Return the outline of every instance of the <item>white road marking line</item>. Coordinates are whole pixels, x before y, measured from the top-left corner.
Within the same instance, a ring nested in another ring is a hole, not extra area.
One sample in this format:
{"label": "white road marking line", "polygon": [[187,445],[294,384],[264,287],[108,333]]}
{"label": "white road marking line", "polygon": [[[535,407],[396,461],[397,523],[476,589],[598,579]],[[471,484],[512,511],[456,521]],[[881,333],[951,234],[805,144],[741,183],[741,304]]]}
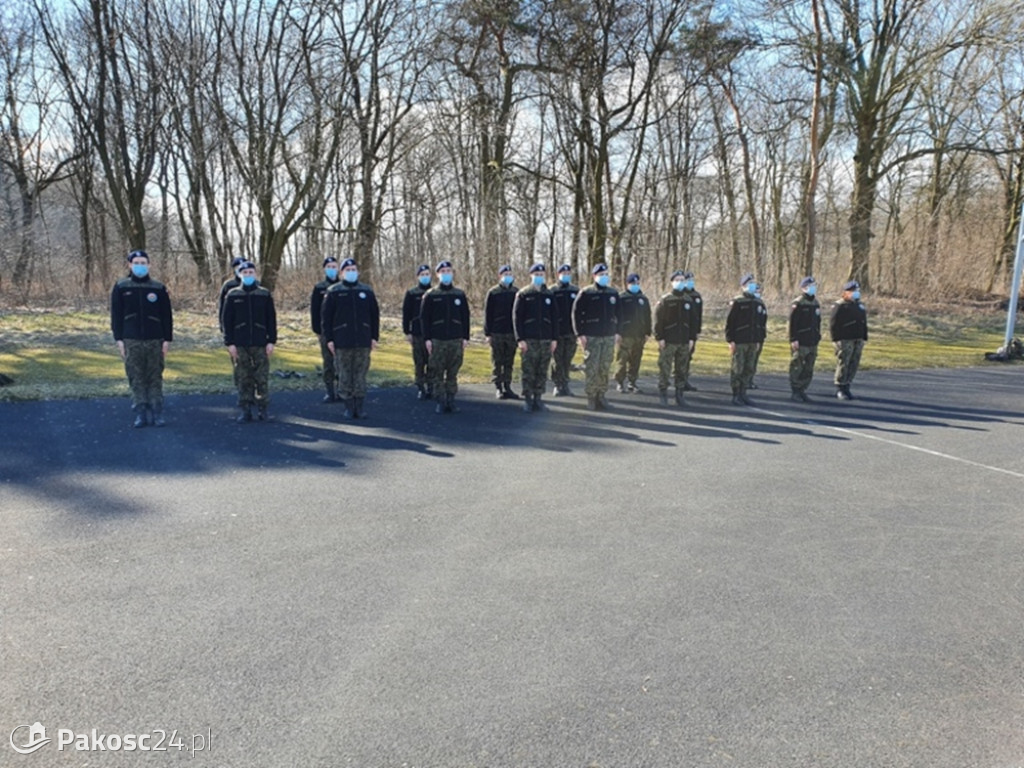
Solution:
{"label": "white road marking line", "polygon": [[[1024,479],[1024,473],[993,466],[952,455],[887,438],[846,428],[827,425],[808,419],[800,419],[801,423],[811,426],[823,428],[839,433],[880,442],[894,446],[975,467],[1011,476],[1017,478]],[[752,409],[775,417],[785,419],[790,418],[785,414],[775,412],[762,408],[756,407]]]}

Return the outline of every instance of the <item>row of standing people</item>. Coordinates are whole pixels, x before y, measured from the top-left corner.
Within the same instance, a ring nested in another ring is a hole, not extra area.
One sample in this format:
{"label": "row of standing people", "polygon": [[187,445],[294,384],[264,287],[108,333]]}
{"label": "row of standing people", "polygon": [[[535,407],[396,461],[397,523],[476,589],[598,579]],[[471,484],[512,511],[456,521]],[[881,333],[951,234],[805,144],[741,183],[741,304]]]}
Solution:
{"label": "row of standing people", "polygon": [[[691,272],[676,270],[670,277],[670,288],[652,308],[635,273],[627,277],[627,290],[620,293],[611,287],[607,264],[598,264],[592,271],[593,283],[582,289],[572,283],[570,265],[560,266],[554,287],[548,287],[543,263],[530,268],[530,285],[517,289],[510,265],[499,269],[499,282],[485,298],[484,332],[491,349],[496,397],[519,399],[511,387],[515,353],[520,352],[524,411],[540,410],[550,368],[554,396],[570,396],[569,376],[578,344],[583,350],[587,403],[591,410],[608,409],[606,394],[613,357],[617,349],[617,389],[638,393],[637,378],[646,339],[653,334],[659,349],[659,396],[667,406],[671,383],[676,404],[683,405],[683,393],[694,388],[689,380],[689,365],[702,328],[703,302]],[[373,289],[360,281],[356,262],[324,259],[324,280],[315,285],[310,302],[311,325],[321,342],[326,400],[345,402],[347,418],[363,417],[370,353],[379,343],[380,311]],[[149,275],[149,257],[143,250],[128,253],[129,275],[115,283],[111,298],[111,326],[131,387],[134,426],[163,425],[162,371],[174,328],[167,288]],[[466,294],[455,286],[452,262],[438,263],[436,286],[426,264],[417,269],[417,284],[404,295],[402,326],[412,351],[416,387],[421,399],[436,399],[438,413],[453,412],[464,351],[470,339],[470,307]],[[239,422],[269,419],[269,366],[278,335],[273,295],[258,283],[255,264],[236,258],[233,277],[221,288],[218,313],[225,346],[231,359],[238,394]],[[753,274],[741,279],[741,294],[731,301],[725,331],[732,358],[731,382],[734,404],[749,404],[748,394],[766,334],[767,312]],[[790,378],[794,400],[806,401],[821,336],[816,280],[810,276],[800,282],[801,296],[791,305],[789,331],[792,352]],[[833,309],[830,328],[837,355],[836,392],[839,399],[852,399],[850,388],[867,335],[866,313],[856,282],[850,281]]]}

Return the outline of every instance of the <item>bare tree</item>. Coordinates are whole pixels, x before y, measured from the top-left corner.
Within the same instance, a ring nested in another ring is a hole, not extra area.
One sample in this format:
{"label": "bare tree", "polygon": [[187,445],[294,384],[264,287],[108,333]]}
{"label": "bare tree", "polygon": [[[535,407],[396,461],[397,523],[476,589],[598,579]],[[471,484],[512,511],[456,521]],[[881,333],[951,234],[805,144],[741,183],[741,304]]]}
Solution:
{"label": "bare tree", "polygon": [[37,41],[38,23],[30,14],[7,7],[0,15],[0,70],[6,83],[0,108],[0,163],[9,173],[17,192],[18,207],[15,240],[17,244],[12,277],[15,286],[28,291],[33,257],[36,253],[34,232],[42,194],[52,185],[69,177],[77,157],[74,148],[61,140],[58,112],[59,100],[57,84],[49,78],[42,64],[44,53]]}
{"label": "bare tree", "polygon": [[327,53],[330,49],[321,15],[304,11],[306,4],[295,0],[229,0],[216,8],[215,39],[220,56],[214,68],[210,96],[216,109],[220,134],[240,181],[251,197],[250,203],[258,223],[258,256],[261,263],[261,281],[269,288],[276,286],[287,243],[316,209],[340,145],[344,117],[341,96],[347,79],[344,69],[334,66]]}

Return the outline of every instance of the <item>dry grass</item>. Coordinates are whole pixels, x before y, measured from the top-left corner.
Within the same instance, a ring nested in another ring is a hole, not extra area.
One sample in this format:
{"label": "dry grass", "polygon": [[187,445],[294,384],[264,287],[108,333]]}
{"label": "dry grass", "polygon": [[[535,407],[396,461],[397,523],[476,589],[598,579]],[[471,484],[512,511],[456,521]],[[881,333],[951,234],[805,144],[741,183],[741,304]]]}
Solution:
{"label": "dry grass", "polygon": [[[107,312],[93,308],[73,311],[22,310],[0,313],[0,371],[16,382],[0,389],[0,400],[60,399],[127,395],[123,367],[110,334]],[[862,363],[863,368],[957,367],[983,363],[983,354],[1002,345],[1006,314],[993,305],[931,306],[881,299],[870,305],[871,338]],[[229,393],[232,389],[229,363],[218,333],[215,315],[207,307],[175,310],[175,338],[167,362],[164,385],[169,393]],[[319,388],[320,347],[308,326],[308,314],[300,309],[284,309],[279,316],[279,339],[272,365],[272,387],[278,390]],[[380,348],[374,353],[370,379],[375,386],[405,385],[411,382],[411,357],[396,318],[384,320]],[[709,304],[693,367],[696,376],[727,375],[730,361],[723,334],[725,307]],[[760,361],[761,372],[785,372],[789,358],[785,320],[787,305],[770,306],[769,340]],[[490,378],[489,351],[478,330],[466,355],[462,378],[471,382],[484,382]],[[642,374],[655,375],[658,352],[652,340],[645,353]],[[828,345],[824,345],[819,355],[819,371],[828,370],[833,363]],[[293,371],[300,376],[283,378],[273,373]]]}

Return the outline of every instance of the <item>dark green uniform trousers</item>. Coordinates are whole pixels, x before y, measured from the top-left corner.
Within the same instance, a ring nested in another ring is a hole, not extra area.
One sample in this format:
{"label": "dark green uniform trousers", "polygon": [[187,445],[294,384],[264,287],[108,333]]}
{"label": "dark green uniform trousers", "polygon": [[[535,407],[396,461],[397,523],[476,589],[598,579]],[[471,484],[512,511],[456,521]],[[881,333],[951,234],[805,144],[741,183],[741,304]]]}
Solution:
{"label": "dark green uniform trousers", "polygon": [[585,371],[585,392],[588,397],[602,395],[607,391],[610,371],[613,360],[615,345],[615,336],[589,336],[587,340],[583,358]]}
{"label": "dark green uniform trousers", "polygon": [[733,394],[745,394],[752,382],[756,371],[758,358],[760,353],[761,343],[737,343],[731,361],[731,368],[730,383]]}
{"label": "dark green uniform trousers", "polygon": [[812,381],[817,354],[817,345],[812,346],[801,346],[796,351],[792,351],[789,372],[790,385],[793,392],[804,393]]}
{"label": "dark green uniform trousers", "polygon": [[269,360],[264,346],[250,347],[244,347],[238,346],[237,351],[238,356],[235,364],[236,378],[238,389],[238,405],[242,408],[256,404],[263,411],[269,404],[269,393],[268,389],[269,375]]}
{"label": "dark green uniform trousers", "polygon": [[526,350],[520,352],[520,357],[523,395],[527,397],[538,397],[543,396],[547,381],[547,370],[552,357],[550,340],[537,340],[531,339],[526,341]]}
{"label": "dark green uniform trousers", "polygon": [[371,352],[370,348],[336,348],[334,357],[338,383],[337,388],[339,398],[343,400],[349,400],[353,398],[363,398],[366,394],[366,381],[370,363]]}

